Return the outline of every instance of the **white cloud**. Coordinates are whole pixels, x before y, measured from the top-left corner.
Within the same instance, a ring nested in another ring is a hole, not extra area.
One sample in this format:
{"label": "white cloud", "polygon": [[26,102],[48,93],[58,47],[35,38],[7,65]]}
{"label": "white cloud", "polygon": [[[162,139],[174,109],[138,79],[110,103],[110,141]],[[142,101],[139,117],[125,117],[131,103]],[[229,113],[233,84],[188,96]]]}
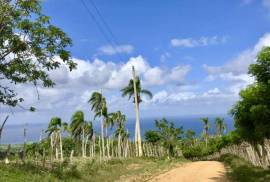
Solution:
{"label": "white cloud", "polygon": [[134,49],[135,48],[131,45],[127,45],[129,44],[125,45],[120,45],[116,46],[108,45],[103,46],[98,49],[101,54],[110,55],[120,54],[123,53],[127,54],[132,52]]}
{"label": "white cloud", "polygon": [[139,75],[142,81],[143,87],[152,87],[171,84],[180,81],[184,81],[186,76],[191,68],[191,67],[187,65],[174,67],[170,69],[162,69],[159,67],[152,67],[143,56],[138,56],[136,57],[132,57],[125,63],[118,63],[108,62],[98,59],[91,61],[87,61],[75,58],[72,59],[77,63],[77,69],[69,72],[67,67],[63,65],[60,68],[49,73],[50,77],[56,82],[55,88],[48,88],[38,87],[38,91],[40,96],[40,100],[37,99],[37,94],[35,88],[30,85],[17,85],[16,88],[19,94],[25,98],[24,106],[34,106],[39,110],[62,110],[67,108],[71,108],[75,109],[88,107],[87,101],[93,91],[103,88],[105,93],[109,90],[111,94],[115,92],[120,94],[119,90],[125,86],[132,77],[132,66],[134,66],[138,75]]}
{"label": "white cloud", "polygon": [[207,71],[208,75],[207,79],[208,81],[221,80],[227,81],[231,83],[232,84],[228,87],[234,94],[238,94],[240,90],[244,88],[248,85],[254,82],[254,78],[247,74],[249,65],[255,62],[256,61],[256,57],[259,51],[265,46],[270,46],[270,33],[267,33],[261,37],[255,45],[251,48],[243,51],[238,55],[234,58],[230,60],[225,64],[221,66],[216,67],[216,66],[203,65],[203,68]]}
{"label": "white cloud", "polygon": [[175,38],[171,39],[171,42],[170,42],[173,47],[185,47],[189,48],[200,47],[212,45],[215,45],[225,43],[227,41],[227,37],[223,36],[224,37],[213,36],[211,37],[202,37],[198,39],[190,38]]}
{"label": "white cloud", "polygon": [[256,56],[261,49],[265,46],[270,46],[270,33],[266,33],[265,35],[260,38],[253,48],[245,50],[242,52],[237,56],[231,60],[226,63],[225,65],[217,67],[213,66],[203,65],[203,68],[207,71],[209,75],[213,75],[224,74],[230,77],[231,78],[234,76],[240,77],[239,76],[247,73],[249,65],[255,62]]}

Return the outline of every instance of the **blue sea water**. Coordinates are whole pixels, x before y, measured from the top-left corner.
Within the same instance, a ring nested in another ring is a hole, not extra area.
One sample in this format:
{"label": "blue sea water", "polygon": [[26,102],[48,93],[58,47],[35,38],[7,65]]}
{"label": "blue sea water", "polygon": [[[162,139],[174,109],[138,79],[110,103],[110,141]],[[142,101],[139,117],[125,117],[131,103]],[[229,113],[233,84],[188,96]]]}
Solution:
{"label": "blue sea water", "polygon": [[[45,131],[47,127],[47,122],[42,124],[38,124],[18,125],[7,125],[4,129],[1,142],[3,144],[16,144],[24,142],[24,137],[23,135],[24,131],[24,127],[26,127],[27,135],[26,139],[30,142],[38,141],[41,137],[42,131]],[[176,127],[180,127],[182,126],[184,130],[191,129],[195,131],[197,135],[200,135],[203,130],[203,124],[200,120],[201,116],[183,116],[179,117],[167,117],[166,120],[173,121]],[[160,118],[142,118],[140,124],[141,122],[141,132],[143,137],[146,130],[155,130],[155,120]],[[135,119],[131,119],[127,121],[126,126],[130,134],[131,139],[134,137]],[[227,130],[226,132],[230,131],[234,129],[233,124],[233,119],[228,116],[223,116],[224,119],[227,126]],[[210,133],[214,133],[215,129],[214,120],[216,116],[209,117],[210,123]],[[97,120],[94,124],[94,129],[97,134],[100,130],[100,124]],[[109,131],[107,133],[112,134],[113,130]],[[44,133],[42,137],[46,137]]]}

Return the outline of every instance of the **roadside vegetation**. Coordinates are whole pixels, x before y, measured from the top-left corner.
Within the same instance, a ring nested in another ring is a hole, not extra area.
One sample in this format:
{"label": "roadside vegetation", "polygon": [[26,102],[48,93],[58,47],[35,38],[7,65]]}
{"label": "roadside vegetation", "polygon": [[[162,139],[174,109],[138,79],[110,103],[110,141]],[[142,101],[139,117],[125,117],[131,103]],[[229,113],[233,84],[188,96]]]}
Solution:
{"label": "roadside vegetation", "polygon": [[55,163],[51,169],[40,166],[38,166],[31,162],[23,164],[17,164],[13,163],[8,165],[0,165],[1,176],[0,177],[0,181],[9,181],[13,182],[26,181],[32,181],[36,182],[43,181],[45,182],[50,181],[87,181],[91,182],[108,181],[143,181],[148,180],[152,178],[156,175],[168,170],[182,163],[186,162],[185,158],[169,160],[165,159],[145,158],[131,158],[123,160],[119,159],[115,159],[109,160],[105,162],[100,163],[98,159],[81,159],[74,160],[72,164],[64,162],[65,163]]}
{"label": "roadside vegetation", "polygon": [[228,174],[227,172],[228,177],[231,181],[246,182],[263,182],[270,181],[270,170],[268,169],[264,169],[260,167],[256,167],[254,166],[250,163],[244,160],[243,159],[233,155],[228,154],[226,155],[221,156],[220,161],[225,163],[227,165],[228,169]]}

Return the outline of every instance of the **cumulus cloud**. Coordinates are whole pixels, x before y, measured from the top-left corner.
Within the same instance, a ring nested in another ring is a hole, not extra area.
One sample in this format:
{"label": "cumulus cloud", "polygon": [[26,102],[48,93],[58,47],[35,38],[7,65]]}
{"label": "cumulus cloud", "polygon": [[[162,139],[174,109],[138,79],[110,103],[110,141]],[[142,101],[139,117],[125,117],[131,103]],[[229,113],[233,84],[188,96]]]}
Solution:
{"label": "cumulus cloud", "polygon": [[227,37],[223,36],[221,37],[215,36],[211,36],[213,37],[200,37],[199,39],[189,38],[172,38],[170,42],[173,47],[185,47],[189,48],[200,47],[212,45],[215,45],[225,43],[227,41]]}
{"label": "cumulus cloud", "polygon": [[134,49],[135,48],[131,45],[127,44],[125,45],[117,45],[119,46],[106,45],[99,48],[98,50],[101,54],[110,55],[120,54],[123,53],[127,54],[131,53]]}
{"label": "cumulus cloud", "polygon": [[[39,110],[61,110],[64,108],[71,108],[75,109],[87,107],[87,101],[93,91],[103,88],[105,93],[109,90],[112,93],[116,93],[120,94],[119,90],[128,84],[128,82],[132,77],[132,66],[136,68],[136,72],[140,77],[144,87],[152,87],[180,82],[185,80],[186,76],[191,69],[189,65],[176,66],[169,69],[162,69],[156,66],[155,67],[151,66],[145,58],[140,55],[136,57],[132,57],[125,63],[106,62],[99,59],[95,59],[92,61],[83,60],[75,58],[72,59],[77,63],[77,69],[69,73],[67,66],[63,65],[60,68],[49,73],[50,77],[56,82],[55,88],[48,88],[38,87],[38,92],[40,96],[40,100],[37,99],[37,91],[32,85],[17,85],[16,89],[20,95],[25,99],[24,105],[29,106],[33,105]],[[112,94],[108,94],[109,101]]]}

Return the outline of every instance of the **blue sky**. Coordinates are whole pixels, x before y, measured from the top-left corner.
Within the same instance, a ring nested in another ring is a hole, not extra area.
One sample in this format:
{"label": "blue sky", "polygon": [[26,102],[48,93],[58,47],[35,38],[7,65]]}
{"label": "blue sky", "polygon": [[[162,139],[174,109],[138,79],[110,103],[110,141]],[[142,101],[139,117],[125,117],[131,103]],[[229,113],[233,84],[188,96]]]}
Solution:
{"label": "blue sky", "polygon": [[248,65],[254,62],[257,53],[264,46],[270,45],[270,0],[211,0],[197,1],[193,0],[147,1],[140,0],[136,1],[116,0],[92,0],[112,31],[117,45],[111,46],[85,8],[84,3],[93,14],[107,36],[111,36],[89,0],[45,0],[43,4],[43,13],[51,17],[51,22],[65,31],[73,39],[73,46],[70,48],[74,61],[78,63],[78,69],[70,74],[64,66],[51,74],[57,85],[52,89],[40,88],[41,99],[37,100],[34,89],[30,86],[19,86],[20,92],[25,98],[25,105],[33,105],[37,107],[37,113],[29,113],[16,109],[12,117],[13,122],[46,122],[53,116],[61,116],[67,121],[75,110],[81,109],[87,113],[87,117],[91,118],[87,101],[92,91],[103,89],[108,101],[110,111],[121,110],[130,117],[134,117],[133,105],[124,98],[121,98],[119,90],[125,85],[130,77],[131,65],[135,65],[144,87],[151,90],[154,95],[153,99],[146,98],[141,107],[141,117],[158,117],[165,116],[226,114],[235,102],[239,99],[238,94],[240,90],[244,88],[254,80],[247,75]]}

